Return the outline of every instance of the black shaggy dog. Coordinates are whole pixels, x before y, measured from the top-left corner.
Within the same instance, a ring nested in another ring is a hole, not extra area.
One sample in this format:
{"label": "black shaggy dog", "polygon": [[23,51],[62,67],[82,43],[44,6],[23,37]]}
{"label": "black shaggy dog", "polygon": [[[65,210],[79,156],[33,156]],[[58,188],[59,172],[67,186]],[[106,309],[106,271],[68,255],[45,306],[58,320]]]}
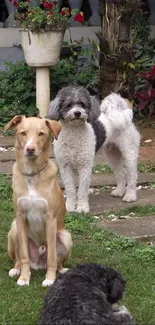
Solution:
{"label": "black shaggy dog", "polygon": [[40,325],[134,325],[135,323],[134,319],[125,307],[114,308],[112,305],[122,298],[125,290],[125,281],[117,271],[105,265],[99,265],[92,263],[88,264],[81,264],[64,274],[59,276],[54,283],[49,289],[45,298],[44,305],[41,314]]}

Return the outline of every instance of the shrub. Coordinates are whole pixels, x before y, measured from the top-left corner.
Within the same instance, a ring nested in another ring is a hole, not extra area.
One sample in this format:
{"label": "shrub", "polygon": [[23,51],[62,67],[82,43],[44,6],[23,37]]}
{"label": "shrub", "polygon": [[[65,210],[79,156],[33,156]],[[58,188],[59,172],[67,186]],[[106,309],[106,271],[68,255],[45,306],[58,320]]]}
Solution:
{"label": "shrub", "polygon": [[[148,23],[148,19],[145,11],[136,11],[132,20],[131,35],[132,47],[131,56],[132,58],[130,63],[123,62],[124,68],[123,75],[124,83],[128,85],[131,90],[134,101],[134,111],[137,116],[144,117],[149,117],[154,115],[154,100],[155,98],[154,87],[152,83],[153,79],[154,78],[152,74],[153,72],[152,67],[155,66],[155,39],[151,39],[151,29]],[[148,73],[151,73],[151,77],[148,81],[147,77]]]}
{"label": "shrub", "polygon": [[144,111],[144,115],[147,117],[150,117],[155,116],[155,66],[153,66],[151,70],[152,71],[149,71],[139,75],[139,78],[143,78],[142,79],[144,83],[141,84],[139,80],[139,82],[137,88],[136,86],[135,100],[138,111],[140,112]]}
{"label": "shrub", "polygon": [[0,109],[1,119],[0,124],[1,126],[14,116],[20,114],[24,114],[28,116],[34,116],[37,111],[35,107],[35,71],[31,68],[27,66],[23,61],[14,65],[11,63],[7,63],[7,71],[0,71]]}
{"label": "shrub", "polygon": [[140,261],[147,262],[155,261],[155,246],[150,247],[146,246],[141,247],[140,249],[138,248],[136,249],[134,254],[135,258],[139,259]]}
{"label": "shrub", "polygon": [[[0,116],[1,114],[0,126],[2,126],[10,120],[14,116],[19,114],[23,114],[27,116],[35,116],[38,112],[36,105],[35,70],[35,69],[27,66],[26,62],[20,62],[15,64],[7,63],[7,67],[6,71],[0,71]],[[98,82],[99,70],[99,66],[97,62],[91,52],[91,50],[85,50],[81,49],[79,58],[76,51],[72,50],[72,54],[69,58],[61,60],[56,66],[51,68],[50,72],[51,80],[51,99],[53,99],[58,91],[62,88],[70,84],[73,85],[79,85],[87,87],[91,91],[96,89]]]}

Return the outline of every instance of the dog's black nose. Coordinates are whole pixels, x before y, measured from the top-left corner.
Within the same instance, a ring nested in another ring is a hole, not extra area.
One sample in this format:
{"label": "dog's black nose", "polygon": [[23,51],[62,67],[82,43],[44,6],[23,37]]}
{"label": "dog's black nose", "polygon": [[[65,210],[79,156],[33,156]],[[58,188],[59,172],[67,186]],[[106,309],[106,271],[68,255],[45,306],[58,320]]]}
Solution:
{"label": "dog's black nose", "polygon": [[75,111],[74,114],[76,118],[79,118],[81,116],[81,112],[79,111]]}

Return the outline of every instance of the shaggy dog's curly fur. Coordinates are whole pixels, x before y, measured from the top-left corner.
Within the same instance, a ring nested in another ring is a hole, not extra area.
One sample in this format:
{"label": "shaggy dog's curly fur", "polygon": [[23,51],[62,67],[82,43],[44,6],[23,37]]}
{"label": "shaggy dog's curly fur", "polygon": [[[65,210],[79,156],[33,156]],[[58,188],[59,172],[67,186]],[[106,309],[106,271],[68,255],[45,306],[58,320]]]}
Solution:
{"label": "shaggy dog's curly fur", "polygon": [[[59,91],[57,97],[51,102],[48,117],[53,119],[60,120],[62,124],[62,130],[59,135],[58,140],[54,142],[54,150],[57,162],[59,167],[62,180],[64,184],[67,198],[66,203],[66,207],[68,211],[89,212],[89,208],[88,193],[91,180],[91,176],[95,153],[103,145],[108,162],[113,170],[116,178],[117,185],[116,189],[112,191],[111,195],[121,197],[123,197],[123,201],[130,202],[137,200],[136,190],[137,172],[137,162],[139,153],[140,139],[139,133],[133,123],[133,113],[127,100],[123,98],[118,94],[113,93],[108,96],[102,101],[101,106],[99,102],[95,97],[91,96],[85,88],[81,87],[66,87]],[[77,195],[74,177],[74,169],[77,169],[79,177],[79,185]]]}
{"label": "shaggy dog's curly fur", "polygon": [[118,302],[123,296],[125,289],[125,281],[119,273],[113,269],[105,265],[98,265],[94,263],[82,264],[72,269],[65,274],[58,277],[54,283],[49,289],[46,295],[43,308],[41,312],[40,325],[134,325],[135,323],[134,319],[125,307],[121,306],[114,308],[112,305]]}
{"label": "shaggy dog's curly fur", "polygon": [[115,175],[117,186],[110,194],[117,197],[123,197],[123,201],[129,202],[136,201],[137,197],[136,191],[137,175],[137,165],[139,152],[140,142],[140,135],[133,122],[133,112],[130,107],[128,101],[123,98],[118,94],[112,93],[103,100],[100,107],[101,113],[98,120],[102,125],[103,129],[106,129],[106,139],[103,145],[107,160],[113,171]]}
{"label": "shaggy dog's curly fur", "polygon": [[[66,201],[66,207],[68,211],[75,211],[80,212],[82,211],[89,212],[88,194],[91,178],[92,169],[94,161],[96,146],[96,137],[91,122],[96,120],[100,113],[100,108],[98,100],[89,94],[88,90],[82,87],[67,87],[60,90],[56,98],[51,102],[48,116],[49,118],[61,121],[62,127],[60,134],[56,142],[54,140],[54,150],[57,162],[59,167],[62,180],[64,185],[67,198]],[[75,169],[77,170],[79,177],[79,182],[78,191],[76,194],[76,188],[74,174]],[[102,138],[99,140],[103,143],[105,139],[105,132],[102,132]]]}

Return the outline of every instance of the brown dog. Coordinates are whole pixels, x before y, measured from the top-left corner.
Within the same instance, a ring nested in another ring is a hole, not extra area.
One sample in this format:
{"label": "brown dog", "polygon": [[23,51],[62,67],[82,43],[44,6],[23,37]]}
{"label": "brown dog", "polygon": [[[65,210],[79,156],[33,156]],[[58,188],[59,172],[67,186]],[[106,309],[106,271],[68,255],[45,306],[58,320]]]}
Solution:
{"label": "brown dog", "polygon": [[56,180],[56,174],[57,170],[55,164],[49,159],[51,147],[50,134],[52,134],[56,139],[61,129],[61,125],[57,122],[33,117],[27,118],[23,116],[16,116],[5,126],[5,130],[11,129],[16,130],[16,140],[15,144],[16,156],[16,162],[13,168],[13,180],[12,178],[14,208],[16,213],[16,218],[13,222],[8,235],[8,253],[11,259],[15,261],[15,267],[9,271],[9,276],[13,277],[20,274],[17,284],[21,286],[25,285],[29,285],[30,277],[30,267],[36,269],[47,267],[46,279],[42,283],[43,286],[51,285],[55,279],[57,270],[61,272],[65,271],[61,264],[70,256],[72,245],[72,241],[70,233],[64,229],[65,203],[63,194]]}

